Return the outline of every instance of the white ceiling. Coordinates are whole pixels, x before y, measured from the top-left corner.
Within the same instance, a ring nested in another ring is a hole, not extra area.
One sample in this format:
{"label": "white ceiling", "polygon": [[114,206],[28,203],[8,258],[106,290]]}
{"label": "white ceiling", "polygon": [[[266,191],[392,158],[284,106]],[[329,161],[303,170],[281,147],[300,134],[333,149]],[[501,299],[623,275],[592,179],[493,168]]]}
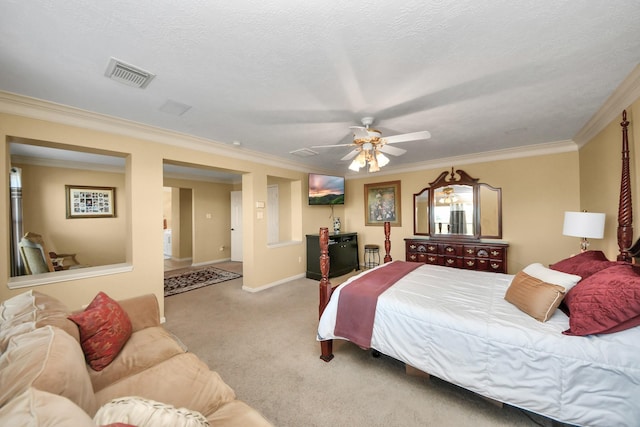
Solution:
{"label": "white ceiling", "polygon": [[[400,144],[410,152],[400,157],[392,157],[389,167],[407,166],[431,160],[569,140],[575,136],[640,61],[640,5],[637,0],[536,0],[469,0],[291,1],[283,0],[216,2],[189,0],[173,1],[3,0],[0,9],[0,90],[32,97],[228,144],[230,149],[263,153],[313,169],[347,174],[348,162],[339,161],[351,148],[316,149],[318,156],[302,158],[289,154],[292,150],[349,141],[349,126],[358,125],[362,116],[375,116],[374,126],[386,135],[427,130],[433,135],[430,140]],[[132,88],[103,76],[112,56],[156,74],[147,89]],[[160,110],[169,100],[192,107],[182,115],[174,115]]]}

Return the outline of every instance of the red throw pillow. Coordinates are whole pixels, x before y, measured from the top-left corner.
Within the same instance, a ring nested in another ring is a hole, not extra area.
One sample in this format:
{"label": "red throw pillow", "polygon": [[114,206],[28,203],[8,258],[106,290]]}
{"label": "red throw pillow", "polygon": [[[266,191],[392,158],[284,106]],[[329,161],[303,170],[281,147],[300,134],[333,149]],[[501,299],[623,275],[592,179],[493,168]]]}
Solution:
{"label": "red throw pillow", "polygon": [[580,276],[584,279],[600,271],[615,265],[617,265],[617,262],[608,260],[602,251],[586,251],[558,262],[550,266],[551,269]]}
{"label": "red throw pillow", "polygon": [[564,300],[569,310],[569,320],[570,328],[562,333],[564,334],[581,336],[593,334],[600,334],[617,332],[640,325],[640,270],[628,264],[616,263],[615,266],[602,270],[583,280],[568,292]]}
{"label": "red throw pillow", "polygon": [[68,316],[79,328],[81,345],[87,362],[93,370],[100,371],[112,362],[132,334],[132,324],[127,314],[118,303],[102,292],[98,294],[83,312]]}

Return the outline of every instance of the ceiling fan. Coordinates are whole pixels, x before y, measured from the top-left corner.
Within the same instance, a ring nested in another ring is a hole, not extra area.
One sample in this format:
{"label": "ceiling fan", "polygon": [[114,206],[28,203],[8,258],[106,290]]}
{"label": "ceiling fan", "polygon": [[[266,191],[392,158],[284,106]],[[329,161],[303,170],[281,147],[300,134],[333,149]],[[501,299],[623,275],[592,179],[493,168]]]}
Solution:
{"label": "ceiling fan", "polygon": [[360,168],[369,165],[369,172],[377,172],[382,167],[389,163],[389,158],[382,153],[389,154],[395,156],[400,156],[407,151],[389,144],[428,139],[432,135],[427,131],[422,131],[396,135],[382,138],[381,131],[369,127],[374,123],[374,117],[363,117],[361,120],[363,126],[351,126],[350,128],[353,134],[353,142],[348,144],[340,144],[317,146],[313,146],[313,148],[326,148],[348,146],[355,146],[354,150],[344,156],[341,160],[349,160],[354,159],[348,169],[358,172]]}

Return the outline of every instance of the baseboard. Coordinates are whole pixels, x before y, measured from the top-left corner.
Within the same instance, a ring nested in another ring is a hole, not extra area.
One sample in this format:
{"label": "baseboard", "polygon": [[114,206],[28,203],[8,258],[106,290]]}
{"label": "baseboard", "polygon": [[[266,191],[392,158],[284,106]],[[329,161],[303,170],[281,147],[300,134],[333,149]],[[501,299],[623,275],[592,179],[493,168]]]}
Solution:
{"label": "baseboard", "polygon": [[193,267],[197,267],[209,265],[214,264],[231,261],[231,259],[229,258],[224,258],[226,259],[222,259],[197,263],[192,264]]}
{"label": "baseboard", "polygon": [[281,285],[285,283],[305,277],[304,273],[297,275],[293,276],[274,282],[261,286],[257,288],[247,287],[243,285],[242,290],[253,293],[259,292],[273,287]]}

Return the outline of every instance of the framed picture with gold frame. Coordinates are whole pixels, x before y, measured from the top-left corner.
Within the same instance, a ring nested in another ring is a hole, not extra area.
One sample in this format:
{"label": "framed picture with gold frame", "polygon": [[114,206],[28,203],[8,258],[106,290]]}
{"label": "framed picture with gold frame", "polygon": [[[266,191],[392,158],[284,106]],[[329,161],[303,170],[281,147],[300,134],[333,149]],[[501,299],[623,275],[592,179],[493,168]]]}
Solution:
{"label": "framed picture with gold frame", "polygon": [[104,187],[65,185],[66,195],[66,218],[89,218],[116,217],[116,212],[115,187]]}
{"label": "framed picture with gold frame", "polygon": [[369,226],[382,225],[386,222],[390,222],[390,226],[401,226],[401,181],[389,181],[391,182],[373,183],[364,185],[365,215],[365,225]]}

